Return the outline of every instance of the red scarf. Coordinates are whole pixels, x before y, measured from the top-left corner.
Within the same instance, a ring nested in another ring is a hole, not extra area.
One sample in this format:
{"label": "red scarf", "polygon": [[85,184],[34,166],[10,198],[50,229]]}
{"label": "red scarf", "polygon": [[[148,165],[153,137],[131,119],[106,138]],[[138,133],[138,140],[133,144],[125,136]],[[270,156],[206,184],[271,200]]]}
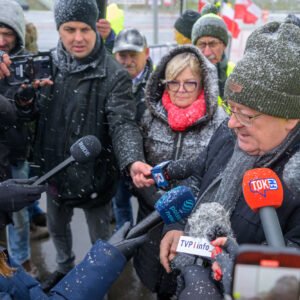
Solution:
{"label": "red scarf", "polygon": [[167,112],[168,116],[168,123],[171,128],[175,131],[184,131],[198,120],[205,115],[206,111],[206,105],[204,95],[204,91],[203,88],[198,97],[191,105],[186,108],[181,108],[173,104],[167,91],[165,90],[162,97],[162,103]]}

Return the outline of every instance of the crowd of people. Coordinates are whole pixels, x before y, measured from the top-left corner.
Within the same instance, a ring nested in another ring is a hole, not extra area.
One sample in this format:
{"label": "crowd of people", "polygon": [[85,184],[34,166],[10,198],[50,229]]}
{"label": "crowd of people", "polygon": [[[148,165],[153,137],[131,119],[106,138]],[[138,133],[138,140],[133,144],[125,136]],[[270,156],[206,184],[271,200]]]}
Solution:
{"label": "crowd of people", "polygon": [[[158,188],[151,176],[151,168],[165,160],[163,172],[169,182],[168,191],[179,185],[186,185],[192,189],[196,200],[195,213],[205,204],[214,202],[222,205],[230,219],[232,237],[217,229],[210,237],[211,244],[229,250],[228,243],[238,249],[239,244],[266,244],[266,238],[259,216],[246,205],[242,190],[242,179],[246,171],[255,168],[270,168],[276,172],[284,185],[284,201],[277,213],[287,247],[300,248],[299,131],[300,107],[299,68],[300,46],[300,20],[292,14],[282,22],[271,22],[255,30],[249,37],[243,58],[235,65],[228,60],[225,51],[231,36],[215,5],[206,5],[200,13],[188,9],[174,23],[174,35],[178,45],[163,57],[155,67],[152,62],[146,38],[138,28],[123,28],[124,16],[116,6],[110,7],[120,15],[118,21],[99,18],[96,0],[56,0],[54,7],[55,22],[59,37],[57,47],[51,50],[52,73],[50,78],[15,84],[10,82],[12,56],[37,53],[35,28],[33,24],[26,24],[21,7],[14,1],[0,0],[0,124],[1,228],[7,228],[7,249],[0,248],[0,297],[11,299],[102,299],[123,269],[127,261],[133,257],[134,266],[140,280],[160,300],[172,299],[175,295],[181,300],[208,299],[213,293],[216,299],[221,299],[227,294],[231,276],[214,257],[213,263],[194,266],[200,279],[186,289],[178,289],[178,271],[172,268],[179,238],[188,231],[189,219],[170,225],[159,224],[137,238],[127,239],[126,235],[133,224],[131,196],[137,197],[139,206],[137,222],[142,221],[154,211],[156,202],[167,191]],[[93,134],[101,143],[101,154],[84,164],[72,163],[50,178],[46,185],[34,185],[35,178],[30,178],[30,162],[39,167],[39,175],[45,174],[70,156],[70,148],[80,137]],[[42,282],[38,281],[38,270],[33,266],[30,251],[30,223],[35,228],[42,225],[53,241],[56,252],[56,270]],[[85,215],[92,247],[82,262],[76,266],[72,243],[71,222],[74,208],[81,208]],[[47,213],[39,208],[37,201],[44,191],[47,199]],[[111,232],[111,210],[116,218],[115,234]]]}

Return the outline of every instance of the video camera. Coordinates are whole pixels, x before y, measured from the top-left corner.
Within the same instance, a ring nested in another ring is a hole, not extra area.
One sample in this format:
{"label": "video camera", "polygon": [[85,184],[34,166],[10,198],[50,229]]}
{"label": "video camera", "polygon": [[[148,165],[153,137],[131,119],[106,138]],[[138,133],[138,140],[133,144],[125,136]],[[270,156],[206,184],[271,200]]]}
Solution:
{"label": "video camera", "polygon": [[8,84],[14,86],[14,85],[29,84],[33,82],[34,80],[51,79],[52,75],[52,60],[50,52],[39,52],[38,54],[32,55],[31,54],[27,55],[23,55],[11,56],[10,58],[12,62],[10,66],[10,70],[11,74],[10,76],[6,78]]}

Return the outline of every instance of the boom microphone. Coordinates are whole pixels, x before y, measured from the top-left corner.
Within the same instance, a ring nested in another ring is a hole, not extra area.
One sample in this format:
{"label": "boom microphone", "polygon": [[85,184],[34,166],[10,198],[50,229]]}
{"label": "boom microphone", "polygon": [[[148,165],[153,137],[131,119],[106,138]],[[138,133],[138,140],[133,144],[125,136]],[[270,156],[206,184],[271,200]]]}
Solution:
{"label": "boom microphone", "polygon": [[92,135],[88,135],[81,138],[74,143],[70,148],[71,156],[65,160],[48,172],[41,177],[36,180],[32,185],[38,185],[44,182],[57,173],[70,164],[75,161],[79,163],[85,163],[90,161],[95,158],[100,154],[101,150],[101,144],[97,137]]}
{"label": "boom microphone", "polygon": [[280,180],[275,172],[267,168],[258,168],[256,169],[249,170],[244,174],[243,183],[243,189],[244,197],[249,207],[255,212],[259,212],[260,217],[263,228],[268,245],[275,247],[285,247],[285,243],[279,221],[275,209],[281,206],[283,201],[283,189]]}
{"label": "boom microphone", "polygon": [[167,192],[156,202],[155,207],[156,210],[149,215],[130,230],[127,235],[126,239],[134,238],[146,233],[150,229],[157,225],[162,221],[166,224],[170,224],[178,222],[183,219],[189,216],[192,211],[194,207],[196,202],[194,197],[189,187],[183,186],[179,186]]}

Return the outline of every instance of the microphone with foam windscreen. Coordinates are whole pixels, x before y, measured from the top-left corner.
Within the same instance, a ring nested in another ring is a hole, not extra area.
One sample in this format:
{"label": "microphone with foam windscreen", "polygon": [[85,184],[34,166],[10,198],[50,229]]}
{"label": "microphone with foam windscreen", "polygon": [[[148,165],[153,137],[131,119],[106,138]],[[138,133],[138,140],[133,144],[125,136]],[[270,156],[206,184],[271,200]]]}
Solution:
{"label": "microphone with foam windscreen", "polygon": [[101,150],[101,144],[98,138],[92,135],[88,135],[81,138],[74,143],[70,148],[71,156],[65,160],[48,172],[36,180],[32,185],[38,185],[44,182],[54,175],[73,162],[86,163],[96,158],[100,154]]}
{"label": "microphone with foam windscreen", "polygon": [[192,211],[194,207],[196,202],[194,197],[189,187],[183,186],[179,186],[167,192],[156,202],[155,207],[156,210],[149,215],[130,230],[126,236],[126,239],[134,238],[146,233],[149,230],[158,224],[163,221],[166,224],[170,224],[178,222],[188,217]]}
{"label": "microphone with foam windscreen", "polygon": [[243,191],[244,197],[249,207],[255,212],[259,212],[260,218],[267,242],[269,246],[278,247],[286,247],[277,214],[275,208],[281,207],[283,200],[283,188],[279,178],[275,172],[268,168],[255,168],[257,169],[252,169],[245,172],[243,180]]}

